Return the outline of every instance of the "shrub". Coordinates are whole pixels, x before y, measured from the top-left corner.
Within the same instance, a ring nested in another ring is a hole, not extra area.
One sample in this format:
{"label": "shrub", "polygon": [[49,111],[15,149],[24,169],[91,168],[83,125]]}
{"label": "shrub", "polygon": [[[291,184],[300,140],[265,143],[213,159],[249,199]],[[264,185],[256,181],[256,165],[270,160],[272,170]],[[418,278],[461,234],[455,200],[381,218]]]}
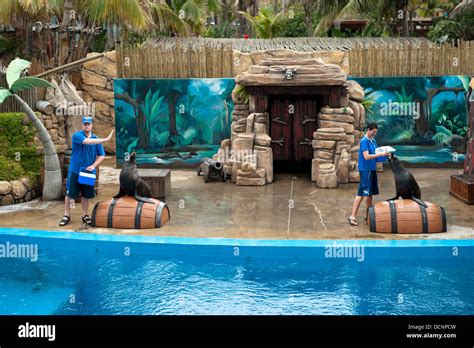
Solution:
{"label": "shrub", "polygon": [[0,155],[0,180],[4,180],[9,181],[18,179],[25,176],[25,172],[20,163]]}
{"label": "shrub", "polygon": [[36,155],[36,148],[34,141],[36,130],[30,122],[24,122],[26,117],[24,113],[0,113],[0,155],[2,158],[2,166],[0,172],[0,180],[13,180],[18,179],[22,176],[29,176],[32,180],[36,180],[43,162],[41,156]]}

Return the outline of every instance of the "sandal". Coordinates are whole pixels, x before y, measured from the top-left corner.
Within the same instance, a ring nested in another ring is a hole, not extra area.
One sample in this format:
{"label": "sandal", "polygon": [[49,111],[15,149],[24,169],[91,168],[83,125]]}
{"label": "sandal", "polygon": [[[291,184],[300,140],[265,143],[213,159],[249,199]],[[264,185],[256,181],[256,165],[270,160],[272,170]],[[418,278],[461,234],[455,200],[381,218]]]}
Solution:
{"label": "sandal", "polygon": [[348,219],[348,223],[353,226],[358,226],[358,224],[355,218],[349,217]]}
{"label": "sandal", "polygon": [[89,215],[86,215],[82,217],[82,221],[88,225],[91,225],[92,223],[92,221]]}
{"label": "sandal", "polygon": [[63,226],[67,225],[70,221],[70,216],[64,215],[60,221],[59,224],[59,226]]}

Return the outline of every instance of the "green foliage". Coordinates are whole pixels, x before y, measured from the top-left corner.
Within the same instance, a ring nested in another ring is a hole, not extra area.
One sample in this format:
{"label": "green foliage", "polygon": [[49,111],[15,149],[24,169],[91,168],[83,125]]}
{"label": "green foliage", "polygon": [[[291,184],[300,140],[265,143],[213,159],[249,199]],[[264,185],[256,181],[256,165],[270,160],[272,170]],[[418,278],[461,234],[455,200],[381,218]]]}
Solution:
{"label": "green foliage", "polygon": [[25,176],[25,172],[20,163],[19,163],[4,156],[0,155],[0,180],[4,180],[9,181],[19,179]]}
{"label": "green foliage", "polygon": [[248,103],[249,101],[249,94],[245,87],[245,86],[238,84],[235,88],[235,93],[238,97],[240,99],[244,101],[244,103]]}
{"label": "green foliage", "polygon": [[452,39],[473,40],[474,38],[474,7],[471,5],[471,9],[464,11],[453,18],[449,18],[443,17],[435,19],[434,24],[430,29],[427,36],[432,40],[441,43]]}
{"label": "green foliage", "polygon": [[[443,132],[448,135],[455,134],[463,136],[467,133],[467,127],[466,123],[462,120],[461,115],[457,114],[452,120],[444,113],[438,120],[437,124],[435,127],[438,133],[442,129],[447,130]],[[451,134],[447,134],[448,131]]]}
{"label": "green foliage", "polygon": [[226,38],[235,37],[237,32],[236,32],[235,28],[233,28],[229,22],[222,22],[224,23],[220,23],[217,25],[213,25],[209,26],[207,30],[205,31],[203,36],[205,37],[214,38]]}
{"label": "green foliage", "polygon": [[[35,136],[36,132],[32,124],[28,122],[24,125],[25,114],[21,113],[2,113],[0,116],[0,155],[5,159],[3,168],[11,168],[11,174],[7,176],[10,179],[4,179],[3,171],[0,176],[0,180],[11,180],[18,179],[22,176],[28,176],[33,179],[37,177],[43,162],[41,156],[37,155],[35,146],[33,140]],[[10,162],[9,164],[4,164]]]}
{"label": "green foliage", "polygon": [[282,22],[282,28],[279,34],[282,37],[304,37],[308,35],[306,26],[305,21],[305,15],[303,10],[301,6],[293,6],[285,12],[284,18]]}
{"label": "green foliage", "polygon": [[254,17],[245,12],[239,11],[239,13],[249,20],[252,26],[254,32],[257,38],[268,39],[274,38],[279,36],[283,28],[284,18],[283,11],[276,14],[273,11],[273,7],[264,7],[260,9],[260,10],[258,15]]}
{"label": "green foliage", "polygon": [[104,31],[101,31],[99,35],[93,37],[90,49],[91,49],[92,52],[104,52],[107,41],[107,31],[103,30]]}
{"label": "green foliage", "polygon": [[24,43],[17,37],[10,39],[0,36],[0,57],[12,56],[16,56],[20,54],[21,48]]}

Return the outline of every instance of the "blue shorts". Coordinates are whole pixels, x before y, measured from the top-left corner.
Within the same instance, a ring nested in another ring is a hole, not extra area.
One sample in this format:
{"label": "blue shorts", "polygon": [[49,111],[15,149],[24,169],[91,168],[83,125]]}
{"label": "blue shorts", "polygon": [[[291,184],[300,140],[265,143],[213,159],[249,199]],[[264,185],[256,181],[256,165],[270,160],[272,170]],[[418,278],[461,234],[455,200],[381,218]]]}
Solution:
{"label": "blue shorts", "polygon": [[375,170],[359,170],[360,178],[360,182],[359,184],[357,196],[368,196],[375,195],[379,194],[377,175],[377,174]]}
{"label": "blue shorts", "polygon": [[68,178],[66,186],[67,192],[67,197],[74,199],[79,197],[80,194],[83,198],[91,199],[95,197],[95,190],[94,186],[80,184],[78,181],[78,174],[71,172]]}

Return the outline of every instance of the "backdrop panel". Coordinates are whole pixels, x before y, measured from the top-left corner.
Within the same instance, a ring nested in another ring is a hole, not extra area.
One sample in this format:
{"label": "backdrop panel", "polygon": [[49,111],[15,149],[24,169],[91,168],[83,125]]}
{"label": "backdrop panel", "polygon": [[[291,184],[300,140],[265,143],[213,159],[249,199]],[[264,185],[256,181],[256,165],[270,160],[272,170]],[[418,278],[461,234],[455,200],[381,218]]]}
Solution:
{"label": "backdrop panel", "polygon": [[177,168],[196,167],[204,157],[210,157],[217,152],[222,140],[230,137],[230,126],[232,119],[233,103],[230,95],[236,83],[231,79],[116,79],[114,84],[117,150],[116,149],[117,164],[122,165],[125,153],[137,152],[137,163],[142,167],[160,167]]}

